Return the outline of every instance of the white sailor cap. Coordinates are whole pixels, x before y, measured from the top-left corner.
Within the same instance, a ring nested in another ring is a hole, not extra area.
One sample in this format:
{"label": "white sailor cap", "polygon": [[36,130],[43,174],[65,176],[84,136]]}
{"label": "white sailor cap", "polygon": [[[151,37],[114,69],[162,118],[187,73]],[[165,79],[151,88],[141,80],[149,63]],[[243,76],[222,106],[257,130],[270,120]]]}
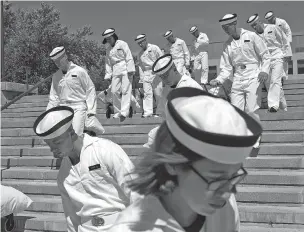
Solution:
{"label": "white sailor cap", "polygon": [[152,68],[152,72],[155,74],[160,75],[165,73],[170,69],[173,64],[173,58],[171,54],[166,54],[160,57],[153,63]]}
{"label": "white sailor cap", "polygon": [[54,48],[50,54],[51,55],[49,55],[52,60],[55,60],[62,56],[64,53],[65,55],[65,48],[62,46]]}
{"label": "white sailor cap", "polygon": [[146,39],[146,35],[145,34],[141,34],[139,35],[135,38],[135,40],[138,44],[139,43],[145,40]]}
{"label": "white sailor cap", "polygon": [[265,15],[265,19],[267,20],[273,17],[274,15],[272,11],[268,11]]}
{"label": "white sailor cap", "polygon": [[173,34],[172,30],[168,30],[163,36],[166,38],[167,38]]}
{"label": "white sailor cap", "polygon": [[[187,87],[172,89],[167,97],[167,103],[165,111],[166,115],[166,123],[174,138],[182,145],[181,150],[188,150],[191,152],[182,152],[185,157],[192,161],[194,161],[204,157],[219,163],[230,164],[235,164],[244,162],[246,158],[250,155],[253,146],[261,135],[263,129],[258,122],[250,116],[244,112],[226,101],[203,90]],[[201,110],[197,109],[204,109],[203,116]]]}
{"label": "white sailor cap", "polygon": [[233,13],[235,14],[227,14],[221,19],[219,21],[222,26],[228,24],[229,24],[233,22],[237,21],[237,14]]}
{"label": "white sailor cap", "polygon": [[250,16],[247,21],[248,24],[251,25],[259,19],[259,18],[258,14],[253,14],[255,15]]}
{"label": "white sailor cap", "polygon": [[115,29],[113,28],[108,28],[110,29],[106,29],[102,34],[103,37],[106,38],[111,36],[115,33]]}
{"label": "white sailor cap", "polygon": [[34,132],[40,137],[44,139],[52,139],[57,137],[61,135],[68,130],[68,129],[72,124],[72,120],[74,116],[74,112],[73,109],[67,106],[57,106],[46,111],[39,116],[34,123],[33,128]]}
{"label": "white sailor cap", "polygon": [[190,33],[193,33],[198,30],[197,26],[193,26],[189,29]]}

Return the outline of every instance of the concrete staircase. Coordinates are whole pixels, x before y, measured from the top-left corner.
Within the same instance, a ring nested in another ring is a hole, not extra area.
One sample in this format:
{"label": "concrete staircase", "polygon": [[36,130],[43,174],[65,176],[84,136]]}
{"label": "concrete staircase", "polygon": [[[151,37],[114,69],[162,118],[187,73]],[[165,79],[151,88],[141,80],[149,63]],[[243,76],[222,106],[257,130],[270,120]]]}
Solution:
{"label": "concrete staircase", "polygon": [[[304,80],[291,80],[286,82],[284,88],[289,107],[287,112],[269,113],[265,110],[259,110],[264,130],[260,152],[258,158],[249,158],[244,165],[250,174],[238,188],[237,196],[242,224],[242,232],[304,232],[304,105]],[[56,184],[56,178],[61,161],[53,158],[49,149],[41,139],[35,136],[32,127],[35,118],[44,111],[48,100],[47,96],[26,96],[2,112],[1,139],[1,179],[3,185],[13,186],[31,197],[34,202],[30,208],[16,217],[17,221],[17,231],[32,232],[36,231],[53,232],[66,231],[66,227],[61,200]],[[141,146],[146,142],[148,132],[163,120],[159,118],[141,119],[139,112],[131,119],[127,119],[122,123],[115,119],[106,120],[104,110],[98,106],[98,117],[106,129],[106,133],[103,137],[107,138],[121,145],[133,161],[145,149]]]}

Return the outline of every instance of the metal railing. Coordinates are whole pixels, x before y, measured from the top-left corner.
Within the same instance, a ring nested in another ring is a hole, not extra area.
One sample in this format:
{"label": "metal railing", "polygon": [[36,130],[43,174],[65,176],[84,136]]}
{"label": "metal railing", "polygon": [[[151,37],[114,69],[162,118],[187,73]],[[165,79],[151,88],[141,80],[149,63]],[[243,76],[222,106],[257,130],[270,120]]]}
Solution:
{"label": "metal railing", "polygon": [[11,105],[20,99],[24,96],[31,92],[40,86],[44,83],[52,78],[53,74],[44,79],[40,81],[35,85],[31,88],[26,90],[25,92],[16,97],[12,100],[7,103],[3,106],[1,107],[1,111],[3,111],[3,110],[8,108]]}

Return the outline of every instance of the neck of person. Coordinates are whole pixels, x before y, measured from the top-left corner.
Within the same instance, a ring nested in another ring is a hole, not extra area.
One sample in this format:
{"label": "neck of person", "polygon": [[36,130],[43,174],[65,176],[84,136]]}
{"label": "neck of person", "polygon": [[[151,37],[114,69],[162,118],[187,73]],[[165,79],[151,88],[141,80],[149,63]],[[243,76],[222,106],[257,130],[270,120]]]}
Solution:
{"label": "neck of person", "polygon": [[70,67],[71,63],[71,61],[68,61],[68,62],[67,66],[63,69],[61,70],[63,74],[66,74]]}
{"label": "neck of person", "polygon": [[77,138],[73,143],[73,149],[72,151],[69,155],[70,160],[73,166],[79,163],[80,161],[80,155],[83,145],[83,137],[84,135],[80,136],[77,136]]}
{"label": "neck of person", "polygon": [[198,214],[191,209],[186,202],[179,192],[178,187],[176,187],[172,193],[167,195],[162,196],[159,198],[161,203],[168,213],[179,223],[181,227],[187,227],[193,224],[197,218]]}
{"label": "neck of person", "polygon": [[236,28],[235,32],[230,36],[232,36],[234,40],[239,40],[240,38],[241,32],[241,28]]}

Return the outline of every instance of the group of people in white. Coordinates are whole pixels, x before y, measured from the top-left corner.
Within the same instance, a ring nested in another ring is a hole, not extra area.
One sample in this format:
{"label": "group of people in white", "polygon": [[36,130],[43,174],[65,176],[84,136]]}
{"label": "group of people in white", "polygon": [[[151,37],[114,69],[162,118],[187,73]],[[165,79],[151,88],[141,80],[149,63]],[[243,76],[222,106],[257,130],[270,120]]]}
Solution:
{"label": "group of people in white", "polygon": [[[168,41],[164,54],[158,46],[148,43],[145,33],[139,35],[134,39],[142,49],[138,55],[141,78],[144,92],[142,117],[146,118],[154,116],[153,105],[153,95],[155,95],[164,120],[159,127],[153,129],[149,134],[149,140],[145,146],[149,148],[138,159],[135,166],[122,148],[110,140],[84,133],[88,119],[96,118],[97,98],[95,88],[86,70],[68,60],[64,47],[55,48],[49,55],[59,69],[53,77],[47,110],[38,117],[33,126],[34,132],[45,141],[56,158],[61,158],[62,162],[57,179],[67,223],[67,232],[85,232],[102,231],[117,232],[145,231],[229,232],[240,231],[240,219],[235,198],[236,186],[248,175],[242,164],[254,148],[258,148],[262,130],[257,112],[259,108],[260,90],[264,83],[268,90],[268,106],[270,112],[278,112],[283,94],[281,78],[287,77],[286,63],[290,60],[291,54],[290,44],[291,36],[290,28],[285,21],[274,16],[273,12],[268,12],[265,16],[269,23],[264,25],[257,14],[249,17],[247,23],[251,25],[255,32],[250,31],[237,27],[237,14],[227,14],[218,21],[230,38],[225,42],[220,62],[220,74],[209,82],[211,86],[216,87],[229,79],[232,83],[230,96],[231,103],[204,90],[201,84],[208,84],[208,36],[193,26],[189,30],[194,36],[193,43],[195,51],[191,56],[184,40],[174,37],[172,31],[168,31],[163,35]],[[137,104],[132,92],[132,81],[135,71],[134,59],[127,43],[117,38],[114,28],[103,31],[104,43],[106,47],[106,71],[105,80],[109,80],[109,89],[103,93],[102,99],[110,94],[114,108],[114,117],[123,120],[128,116],[132,103]],[[191,58],[194,64],[193,68],[194,80],[189,73]]]}

